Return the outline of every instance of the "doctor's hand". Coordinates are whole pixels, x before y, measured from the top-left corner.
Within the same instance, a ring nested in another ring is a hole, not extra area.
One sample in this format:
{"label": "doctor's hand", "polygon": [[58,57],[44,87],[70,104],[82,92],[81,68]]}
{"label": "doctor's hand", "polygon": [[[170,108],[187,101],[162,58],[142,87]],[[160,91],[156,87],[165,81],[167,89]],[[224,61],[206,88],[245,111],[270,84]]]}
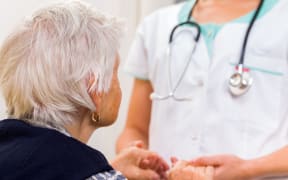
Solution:
{"label": "doctor's hand", "polygon": [[201,157],[199,158],[190,162],[190,164],[197,166],[213,166],[215,169],[214,176],[213,180],[248,180],[252,178],[249,176],[247,164],[245,160],[241,159],[236,156],[232,155],[217,155],[219,156]]}
{"label": "doctor's hand", "polygon": [[172,163],[172,168],[169,170],[168,175],[168,180],[211,180],[213,179],[214,169],[213,167],[195,166],[190,165],[188,161],[178,160],[175,158],[173,158],[171,159]]}
{"label": "doctor's hand", "polygon": [[111,163],[111,164],[115,170],[120,171],[127,179],[132,180],[163,180],[167,179],[166,176],[166,171],[167,171],[169,167],[167,163],[156,153],[147,150],[142,148],[142,146],[143,146],[141,141],[137,141],[127,148],[122,150]]}

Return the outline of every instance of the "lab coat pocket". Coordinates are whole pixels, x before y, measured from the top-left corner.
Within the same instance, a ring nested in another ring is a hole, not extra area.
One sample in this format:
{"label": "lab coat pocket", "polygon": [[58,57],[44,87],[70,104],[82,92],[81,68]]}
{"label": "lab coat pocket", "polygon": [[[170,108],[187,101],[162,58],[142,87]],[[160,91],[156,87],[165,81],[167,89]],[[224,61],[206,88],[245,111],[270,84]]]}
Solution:
{"label": "lab coat pocket", "polygon": [[[283,111],[282,104],[285,100],[282,95],[285,93],[286,79],[288,67],[287,61],[285,59],[252,55],[247,54],[245,60],[245,67],[249,68],[251,76],[253,79],[253,83],[249,91],[241,97],[237,97],[233,100],[242,102],[240,119],[242,119],[243,127],[243,136],[245,144],[245,150],[246,158],[255,157],[266,154],[278,144],[279,138],[274,139],[273,137],[278,137],[277,134],[281,128]],[[230,62],[230,65],[236,65]]]}
{"label": "lab coat pocket", "polygon": [[[285,59],[252,55],[247,54],[245,60],[245,67],[249,68],[251,75],[253,79],[253,84],[247,95],[243,96],[247,101],[245,109],[247,108],[247,112],[251,112],[250,116],[249,121],[246,122],[248,126],[247,127],[251,127],[256,128],[261,131],[265,131],[267,133],[271,133],[276,130],[280,123],[280,114],[281,98],[283,90],[285,85],[284,81],[287,74],[288,65]],[[235,65],[235,63],[230,63],[230,65]]]}

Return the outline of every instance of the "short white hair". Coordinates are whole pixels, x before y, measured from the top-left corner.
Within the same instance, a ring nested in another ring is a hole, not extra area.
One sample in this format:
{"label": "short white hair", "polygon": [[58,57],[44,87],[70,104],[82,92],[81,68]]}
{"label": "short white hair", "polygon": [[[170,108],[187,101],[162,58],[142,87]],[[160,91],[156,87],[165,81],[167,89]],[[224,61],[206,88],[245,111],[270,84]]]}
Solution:
{"label": "short white hair", "polygon": [[[109,89],[116,57],[119,46],[119,39],[122,33],[122,23],[117,18],[102,14],[85,3],[78,1],[74,1],[63,3],[55,4],[39,10],[31,17],[24,21],[6,40],[0,50],[0,81],[9,116],[16,118],[28,119],[37,123],[48,124],[61,127],[71,120],[75,119],[78,108],[86,108],[91,111],[95,111],[96,108],[90,96],[88,91],[107,92]],[[95,78],[94,84],[88,89],[89,76]]]}

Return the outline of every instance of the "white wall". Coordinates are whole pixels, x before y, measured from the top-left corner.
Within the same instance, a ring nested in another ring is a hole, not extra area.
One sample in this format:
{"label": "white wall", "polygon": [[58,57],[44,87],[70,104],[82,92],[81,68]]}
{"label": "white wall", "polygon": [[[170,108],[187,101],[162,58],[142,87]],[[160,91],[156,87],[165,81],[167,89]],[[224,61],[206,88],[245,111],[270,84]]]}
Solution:
{"label": "white wall", "polygon": [[[123,40],[121,51],[122,63],[124,62],[137,25],[142,18],[158,7],[170,4],[175,0],[85,0],[88,2],[103,10],[112,14],[126,19],[127,32]],[[113,158],[115,154],[114,151],[115,140],[121,131],[124,125],[132,83],[132,78],[124,73],[120,70],[120,80],[123,94],[122,103],[120,109],[119,117],[116,123],[110,127],[96,130],[89,142],[89,144],[103,152],[109,159]],[[0,0],[1,5],[0,8],[0,43],[2,43],[4,39],[17,23],[21,21],[25,15],[29,15],[36,9],[55,1],[47,0]],[[0,118],[4,118],[5,107],[2,99],[0,96]]]}
{"label": "white wall", "polygon": [[[40,7],[44,6],[52,2],[50,1],[52,0],[27,0],[23,1],[19,0],[8,0],[10,1],[4,0],[0,0],[1,5],[0,6],[0,41],[1,45],[2,43],[5,38],[15,27],[25,16],[29,15],[35,10]],[[0,92],[0,119],[3,119],[5,116],[5,104],[2,97],[1,96],[1,90]]]}

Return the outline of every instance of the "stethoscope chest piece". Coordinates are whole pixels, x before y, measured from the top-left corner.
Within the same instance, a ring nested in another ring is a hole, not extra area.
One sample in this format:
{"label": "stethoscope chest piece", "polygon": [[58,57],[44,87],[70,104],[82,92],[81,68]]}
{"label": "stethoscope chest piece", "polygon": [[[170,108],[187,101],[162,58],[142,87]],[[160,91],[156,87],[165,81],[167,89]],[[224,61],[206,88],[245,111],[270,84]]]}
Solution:
{"label": "stethoscope chest piece", "polygon": [[230,78],[229,83],[229,87],[230,93],[234,96],[240,96],[246,93],[252,85],[253,83],[253,78],[251,77],[249,72],[235,72]]}

